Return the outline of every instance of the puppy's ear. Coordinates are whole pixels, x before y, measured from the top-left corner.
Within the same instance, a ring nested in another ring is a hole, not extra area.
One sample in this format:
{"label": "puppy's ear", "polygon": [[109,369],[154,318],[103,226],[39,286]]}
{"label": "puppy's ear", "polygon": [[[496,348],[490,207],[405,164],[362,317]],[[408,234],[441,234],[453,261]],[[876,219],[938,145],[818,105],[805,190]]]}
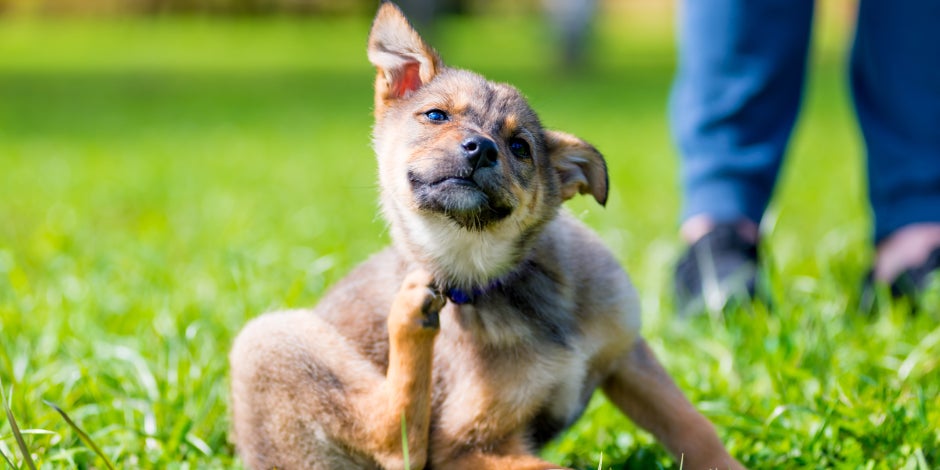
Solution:
{"label": "puppy's ear", "polygon": [[563,200],[567,200],[578,194],[591,194],[602,205],[606,204],[608,193],[608,176],[606,164],[602,155],[590,144],[572,135],[557,131],[545,131],[546,143],[553,169],[559,174],[561,185],[560,189]]}
{"label": "puppy's ear", "polygon": [[426,44],[410,24],[400,9],[391,2],[382,2],[373,23],[368,42],[368,58],[377,69],[377,76],[375,84],[375,93],[376,115],[380,114],[392,102],[407,96],[427,83],[444,67],[436,52]]}

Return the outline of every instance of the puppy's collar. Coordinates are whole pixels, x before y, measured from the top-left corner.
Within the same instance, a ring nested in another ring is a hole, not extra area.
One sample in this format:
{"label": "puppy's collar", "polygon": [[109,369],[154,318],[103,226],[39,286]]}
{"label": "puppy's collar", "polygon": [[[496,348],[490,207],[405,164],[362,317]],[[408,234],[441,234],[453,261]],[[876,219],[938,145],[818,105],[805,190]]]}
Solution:
{"label": "puppy's collar", "polygon": [[461,289],[456,287],[446,289],[446,297],[452,302],[457,305],[463,305],[473,303],[476,298],[502,286],[502,280],[495,280],[488,285],[483,287],[474,287],[468,290]]}
{"label": "puppy's collar", "polygon": [[520,263],[514,271],[497,278],[484,286],[476,286],[466,289],[444,285],[438,288],[445,293],[448,299],[456,305],[460,305],[471,304],[479,297],[496,289],[501,289],[507,283],[511,283],[528,272],[534,269],[535,264],[531,260],[527,260]]}

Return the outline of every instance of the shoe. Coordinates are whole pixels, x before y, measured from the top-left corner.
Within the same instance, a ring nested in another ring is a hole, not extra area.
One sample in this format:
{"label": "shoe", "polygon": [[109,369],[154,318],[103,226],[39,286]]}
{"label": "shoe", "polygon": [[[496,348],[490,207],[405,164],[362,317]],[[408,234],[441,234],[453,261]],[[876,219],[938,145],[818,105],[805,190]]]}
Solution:
{"label": "shoe", "polygon": [[717,225],[709,232],[690,246],[676,264],[674,279],[674,290],[676,298],[676,305],[680,315],[690,315],[710,311],[722,311],[733,299],[748,300],[754,298],[758,268],[758,256],[756,244],[746,240],[739,234],[735,223],[722,223]]}
{"label": "shoe", "polygon": [[[905,270],[889,284],[892,297],[896,299],[904,297],[910,300],[916,308],[920,299],[930,286],[936,276],[940,276],[940,247],[936,247],[922,264]],[[860,308],[863,312],[874,313],[876,304],[876,289],[873,271],[869,271],[863,281],[860,300]]]}
{"label": "shoe", "polygon": [[930,285],[933,277],[940,273],[940,247],[936,247],[928,256],[924,263],[918,266],[903,271],[891,284],[891,292],[894,297],[907,296],[910,298],[915,299],[925,292]]}

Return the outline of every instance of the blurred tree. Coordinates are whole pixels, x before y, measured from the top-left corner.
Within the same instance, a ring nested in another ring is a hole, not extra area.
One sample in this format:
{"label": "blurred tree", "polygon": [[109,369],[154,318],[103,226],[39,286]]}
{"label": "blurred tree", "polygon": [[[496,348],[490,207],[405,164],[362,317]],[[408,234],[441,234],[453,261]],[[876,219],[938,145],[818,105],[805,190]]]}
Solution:
{"label": "blurred tree", "polygon": [[547,12],[554,30],[558,47],[560,51],[561,65],[565,70],[576,70],[582,66],[585,60],[585,53],[591,28],[597,7],[597,0],[543,0],[542,2]]}
{"label": "blurred tree", "polygon": [[250,15],[279,14],[298,14],[302,15],[325,14],[354,14],[369,15],[374,12],[378,0],[345,0],[341,1],[329,0],[0,0],[0,15],[50,15],[54,16],[71,15],[139,15],[188,13]]}
{"label": "blurred tree", "polygon": [[397,3],[416,27],[423,33],[427,33],[433,35],[434,23],[439,16],[447,14],[462,14],[466,12],[466,0],[399,0]]}

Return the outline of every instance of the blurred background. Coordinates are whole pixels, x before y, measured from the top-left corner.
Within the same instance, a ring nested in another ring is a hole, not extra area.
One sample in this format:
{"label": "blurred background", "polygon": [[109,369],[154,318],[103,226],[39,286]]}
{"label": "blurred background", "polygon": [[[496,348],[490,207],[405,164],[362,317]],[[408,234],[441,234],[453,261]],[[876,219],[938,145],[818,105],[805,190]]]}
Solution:
{"label": "blurred background", "polygon": [[[16,385],[11,408],[23,427],[55,430],[26,437],[33,452],[52,465],[96,467],[96,459],[41,400],[51,400],[73,415],[121,468],[149,468],[187,460],[199,468],[231,468],[235,459],[227,438],[227,352],[231,339],[248,319],[270,309],[312,306],[326,288],[389,240],[377,208],[374,158],[370,145],[373,70],[364,51],[375,0],[0,0],[0,381]],[[844,71],[855,1],[819,1],[805,101],[766,226],[775,293],[794,314],[732,324],[673,322],[668,277],[679,250],[677,160],[666,126],[666,105],[675,64],[675,2],[662,0],[403,1],[421,31],[448,63],[518,86],[547,126],[572,132],[595,144],[607,157],[612,190],[606,209],[580,197],[567,207],[597,230],[632,275],[643,297],[645,329],[670,370],[695,402],[710,402],[709,415],[721,428],[738,429],[731,443],[774,469],[792,465],[786,446],[817,445],[812,421],[772,421],[770,435],[754,440],[777,403],[774,378],[799,384],[806,372],[790,354],[806,345],[829,349],[830,338],[790,343],[788,333],[815,334],[845,311],[847,286],[854,286],[870,258],[860,143],[851,110]],[[662,462],[664,452],[609,409],[593,407],[593,418],[550,451],[555,458],[597,469],[597,448],[616,461],[648,448],[647,457]],[[780,339],[780,362],[793,363],[793,379],[764,362],[770,342]],[[818,356],[844,366],[859,360],[826,351]],[[871,335],[850,335],[861,344],[854,351],[868,349]],[[896,336],[885,330],[885,348],[897,344]],[[807,467],[824,462],[808,453]],[[0,452],[15,453],[0,439]],[[822,395],[819,408],[834,401]]]}
{"label": "blurred background", "polygon": [[[319,215],[330,206],[313,203],[328,197],[364,208],[341,213],[384,233],[374,211],[374,171],[369,146],[372,69],[365,56],[365,41],[376,0],[0,0],[0,158],[7,168],[2,176],[0,215],[19,223],[0,226],[0,241],[25,236],[37,211],[91,202],[85,223],[114,210],[124,216],[147,214],[148,221],[183,231],[171,222],[173,202],[210,205],[201,216],[231,224],[250,223],[253,236],[265,227],[245,208],[254,206],[267,218],[275,207]],[[421,31],[450,63],[520,87],[548,126],[576,133],[603,150],[610,164],[613,194],[605,214],[581,200],[571,206],[600,230],[630,265],[663,266],[674,253],[678,195],[675,151],[667,131],[665,110],[674,67],[676,2],[649,0],[489,0],[403,1]],[[854,1],[819,2],[805,103],[769,219],[805,237],[839,247],[867,240],[867,223],[858,137],[845,84],[845,52],[850,42]],[[344,230],[360,233],[357,223],[332,224],[319,246],[339,254],[367,252],[383,239],[343,236]],[[813,246],[785,237],[774,244],[800,255],[788,260],[814,257]],[[657,268],[649,278],[659,292],[666,272]],[[185,227],[197,235],[209,225]],[[840,185],[831,185],[832,174],[839,174]]]}

